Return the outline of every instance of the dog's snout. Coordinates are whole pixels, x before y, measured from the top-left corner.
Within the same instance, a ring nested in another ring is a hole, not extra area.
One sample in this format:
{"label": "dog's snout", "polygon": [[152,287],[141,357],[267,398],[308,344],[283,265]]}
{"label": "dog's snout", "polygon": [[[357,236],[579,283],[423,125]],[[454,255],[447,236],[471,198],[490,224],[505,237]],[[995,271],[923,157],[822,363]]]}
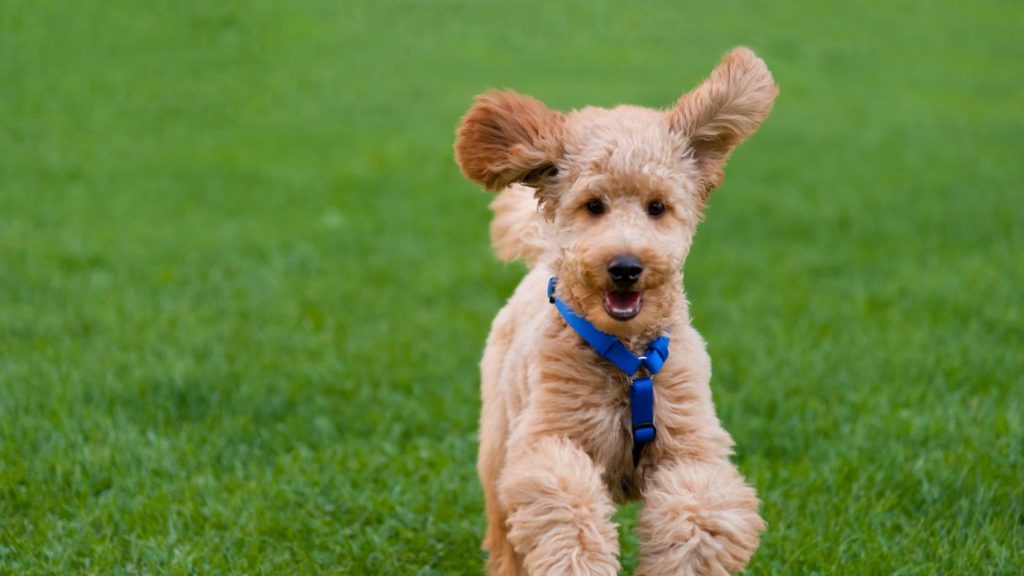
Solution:
{"label": "dog's snout", "polygon": [[643,266],[641,261],[638,257],[631,255],[620,255],[615,257],[609,262],[608,271],[614,283],[621,288],[626,288],[636,283],[639,279],[643,271]]}

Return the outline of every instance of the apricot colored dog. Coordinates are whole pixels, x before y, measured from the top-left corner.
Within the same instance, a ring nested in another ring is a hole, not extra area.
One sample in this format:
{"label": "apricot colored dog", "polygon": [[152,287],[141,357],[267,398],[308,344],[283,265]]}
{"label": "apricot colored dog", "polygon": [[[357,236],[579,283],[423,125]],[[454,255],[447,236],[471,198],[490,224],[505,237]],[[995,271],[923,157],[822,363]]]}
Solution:
{"label": "apricot colored dog", "polygon": [[[486,500],[489,574],[612,575],[619,570],[617,529],[611,519],[615,503],[639,497],[644,502],[637,524],[641,553],[637,575],[731,574],[743,569],[754,552],[764,527],[756,494],[730,461],[733,442],[716,417],[709,385],[711,370],[703,339],[691,326],[681,272],[708,194],[722,182],[724,165],[732,150],[754,132],[770,112],[778,90],[763,61],[747,48],[730,51],[708,79],[666,111],[628,106],[557,113],[533,98],[508,91],[483,93],[461,121],[455,145],[457,161],[467,178],[501,193],[493,203],[492,240],[501,259],[522,259],[532,268],[493,323],[482,362],[482,409],[478,468]],[[634,467],[628,377],[588,346],[548,301],[545,288],[550,276],[558,277],[556,295],[577,313],[639,355],[657,336],[671,334],[671,350],[663,369],[653,378],[655,439],[643,449]]]}

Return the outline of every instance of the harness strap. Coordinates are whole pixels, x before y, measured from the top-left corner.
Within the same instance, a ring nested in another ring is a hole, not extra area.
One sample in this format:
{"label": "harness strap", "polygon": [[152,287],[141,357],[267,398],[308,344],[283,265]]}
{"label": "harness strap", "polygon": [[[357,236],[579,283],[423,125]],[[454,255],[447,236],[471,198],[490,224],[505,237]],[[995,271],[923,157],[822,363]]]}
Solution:
{"label": "harness strap", "polygon": [[[648,345],[644,356],[638,358],[615,336],[601,331],[554,295],[557,278],[551,277],[548,282],[547,293],[550,302],[554,304],[566,323],[576,331],[592,348],[601,357],[607,359],[630,378],[630,403],[633,446],[632,452],[634,467],[638,464],[643,448],[656,438],[656,430],[654,423],[654,397],[652,377],[660,371],[668,357],[670,338],[666,335],[660,336]],[[634,379],[635,374],[642,366],[650,376]]]}

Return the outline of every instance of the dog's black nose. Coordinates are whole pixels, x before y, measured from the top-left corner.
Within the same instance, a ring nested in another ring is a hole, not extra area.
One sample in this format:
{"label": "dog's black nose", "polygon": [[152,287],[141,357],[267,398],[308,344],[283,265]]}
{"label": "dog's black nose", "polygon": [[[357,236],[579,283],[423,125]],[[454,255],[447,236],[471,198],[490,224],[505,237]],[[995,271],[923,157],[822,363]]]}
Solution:
{"label": "dog's black nose", "polygon": [[643,271],[642,261],[634,255],[620,255],[615,257],[609,262],[608,271],[614,283],[621,288],[627,288],[635,284],[640,277]]}

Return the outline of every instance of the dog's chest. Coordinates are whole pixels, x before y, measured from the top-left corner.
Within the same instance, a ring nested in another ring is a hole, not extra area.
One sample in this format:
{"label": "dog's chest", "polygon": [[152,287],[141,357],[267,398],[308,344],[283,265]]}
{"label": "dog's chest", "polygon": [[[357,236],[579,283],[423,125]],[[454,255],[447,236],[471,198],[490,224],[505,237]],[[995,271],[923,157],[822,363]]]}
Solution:
{"label": "dog's chest", "polygon": [[606,481],[613,492],[621,491],[622,481],[633,473],[629,394],[630,379],[594,358],[591,364],[579,366],[573,377],[563,379],[552,397],[558,406],[552,406],[557,412],[556,419],[561,420],[558,431],[572,440],[604,470]]}

